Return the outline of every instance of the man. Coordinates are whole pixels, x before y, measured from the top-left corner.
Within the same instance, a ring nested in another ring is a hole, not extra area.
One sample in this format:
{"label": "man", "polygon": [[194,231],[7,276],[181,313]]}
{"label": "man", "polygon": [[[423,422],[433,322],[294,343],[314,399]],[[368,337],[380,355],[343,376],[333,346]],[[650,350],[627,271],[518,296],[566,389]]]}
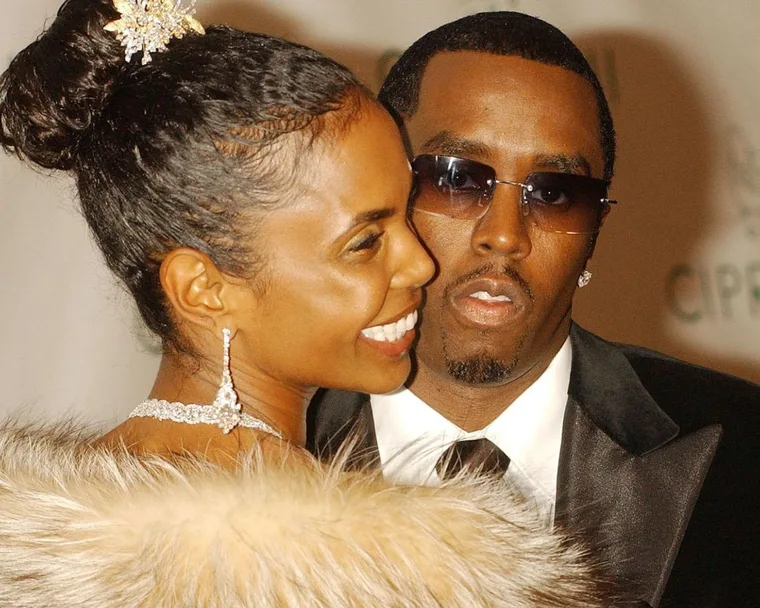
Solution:
{"label": "man", "polygon": [[328,453],[351,428],[360,430],[362,452],[382,466],[385,474],[406,483],[437,483],[451,464],[467,464],[470,451],[506,466],[506,476],[535,502],[548,521],[586,535],[598,558],[637,601],[646,606],[719,607],[760,605],[759,479],[756,459],[760,425],[760,387],[636,347],[610,344],[571,322],[573,292],[590,279],[586,267],[610,204],[605,190],[614,168],[615,140],[611,117],[601,86],[582,54],[561,32],[540,20],[519,13],[495,12],[467,17],[426,34],[403,55],[387,79],[379,96],[402,120],[413,155],[418,182],[412,217],[420,236],[437,262],[438,273],[428,288],[416,353],[417,369],[406,390],[379,397],[328,391],[312,409],[315,450]]}

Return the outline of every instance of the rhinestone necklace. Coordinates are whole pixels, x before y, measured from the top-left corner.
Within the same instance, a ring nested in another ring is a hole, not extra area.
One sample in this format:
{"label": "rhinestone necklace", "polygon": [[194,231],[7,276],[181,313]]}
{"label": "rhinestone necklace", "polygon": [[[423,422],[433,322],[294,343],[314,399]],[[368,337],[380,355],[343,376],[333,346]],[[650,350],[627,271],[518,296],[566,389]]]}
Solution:
{"label": "rhinestone necklace", "polygon": [[263,421],[248,414],[215,405],[208,405],[186,404],[179,402],[171,402],[161,399],[148,399],[139,405],[129,414],[129,418],[145,417],[187,424],[209,424],[218,426],[225,434],[237,426],[261,431],[282,439],[282,434]]}

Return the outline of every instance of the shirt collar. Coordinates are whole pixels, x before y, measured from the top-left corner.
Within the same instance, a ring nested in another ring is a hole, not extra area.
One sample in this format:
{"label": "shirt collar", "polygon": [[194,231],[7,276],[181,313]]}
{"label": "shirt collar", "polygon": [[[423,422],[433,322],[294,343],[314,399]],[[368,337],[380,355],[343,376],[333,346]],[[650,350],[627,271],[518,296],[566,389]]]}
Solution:
{"label": "shirt collar", "polygon": [[562,425],[567,398],[572,358],[572,347],[568,338],[540,377],[492,422],[485,428],[471,432],[466,432],[434,410],[407,388],[388,394],[371,396],[371,403],[380,459],[386,476],[401,483],[428,484],[437,482],[434,465],[448,445],[459,439],[486,437],[503,450],[511,459],[510,472],[516,469],[528,479],[538,500],[555,502],[557,474],[562,432]]}

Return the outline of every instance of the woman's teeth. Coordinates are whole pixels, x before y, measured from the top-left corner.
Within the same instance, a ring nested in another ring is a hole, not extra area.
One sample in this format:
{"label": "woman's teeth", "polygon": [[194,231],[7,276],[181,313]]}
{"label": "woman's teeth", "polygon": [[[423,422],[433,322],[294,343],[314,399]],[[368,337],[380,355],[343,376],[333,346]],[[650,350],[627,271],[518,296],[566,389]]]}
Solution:
{"label": "woman's teeth", "polygon": [[392,342],[400,340],[406,333],[414,328],[418,319],[418,314],[416,310],[406,316],[395,322],[384,325],[370,327],[362,330],[362,334],[367,338],[372,340],[381,342],[385,341]]}
{"label": "woman's teeth", "polygon": [[480,291],[472,293],[469,297],[481,300],[491,302],[511,302],[512,300],[508,297],[504,295],[493,296],[489,293],[485,291]]}

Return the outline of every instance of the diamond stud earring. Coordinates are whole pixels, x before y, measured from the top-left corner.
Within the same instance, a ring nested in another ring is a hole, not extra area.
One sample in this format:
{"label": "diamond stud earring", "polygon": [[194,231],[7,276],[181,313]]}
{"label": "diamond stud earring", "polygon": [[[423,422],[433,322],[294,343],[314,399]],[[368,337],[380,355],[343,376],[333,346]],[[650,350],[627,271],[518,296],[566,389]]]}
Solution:
{"label": "diamond stud earring", "polygon": [[583,288],[589,283],[592,277],[592,273],[588,270],[584,269],[578,279],[577,284],[579,288]]}

